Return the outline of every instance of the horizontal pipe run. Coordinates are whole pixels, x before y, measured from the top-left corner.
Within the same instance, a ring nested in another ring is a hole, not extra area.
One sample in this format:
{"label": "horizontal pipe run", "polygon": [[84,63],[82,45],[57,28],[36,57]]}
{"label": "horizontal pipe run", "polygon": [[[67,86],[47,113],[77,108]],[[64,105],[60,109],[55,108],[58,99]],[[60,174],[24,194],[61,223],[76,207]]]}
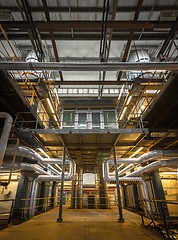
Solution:
{"label": "horizontal pipe run", "polygon": [[174,62],[141,62],[137,63],[133,62],[127,62],[109,63],[111,62],[103,63],[70,63],[48,62],[1,62],[0,66],[0,70],[8,70],[37,71],[41,70],[64,71],[134,71],[132,70],[139,71],[146,71],[151,70],[149,71],[160,70],[178,70],[178,63]]}
{"label": "horizontal pipe run", "polygon": [[13,167],[13,171],[18,171],[23,170],[30,171],[34,171],[39,174],[49,175],[47,174],[50,174],[38,166],[37,165],[33,165],[29,163],[15,163],[14,165],[7,163],[5,164],[4,165],[2,169],[1,167],[1,171],[4,172],[12,170]]}
{"label": "horizontal pipe run", "polygon": [[[62,158],[44,158],[39,154],[32,149],[29,148],[25,146],[19,146],[17,149],[17,156],[19,156],[27,158],[33,160],[37,160],[39,164],[46,165],[47,165],[47,168],[53,173],[58,175],[56,176],[61,176],[61,172],[60,172],[54,168],[51,164],[62,164]],[[74,178],[76,170],[76,165],[74,161],[72,160],[67,159],[65,163],[69,165],[69,172],[66,176],[65,174],[65,180],[72,179]],[[8,147],[6,149],[6,155],[10,155],[14,154],[14,145],[8,145]]]}
{"label": "horizontal pipe run", "polygon": [[135,177],[139,176],[144,173],[147,172],[151,172],[156,170],[162,167],[175,166],[177,166],[178,164],[178,158],[174,158],[176,159],[165,160],[161,160],[157,162],[154,162],[146,166],[141,168],[141,169],[135,171],[127,175],[129,177]]}

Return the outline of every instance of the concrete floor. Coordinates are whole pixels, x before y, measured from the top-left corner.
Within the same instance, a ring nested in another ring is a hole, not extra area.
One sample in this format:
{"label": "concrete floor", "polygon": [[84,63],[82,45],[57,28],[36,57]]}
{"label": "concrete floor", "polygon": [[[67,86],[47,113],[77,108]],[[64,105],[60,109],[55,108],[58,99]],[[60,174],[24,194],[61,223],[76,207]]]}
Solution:
{"label": "concrete floor", "polygon": [[141,220],[139,216],[135,214],[125,210],[123,211],[125,223],[119,223],[117,220],[117,212],[114,210],[63,210],[63,219],[64,219],[62,223],[57,223],[56,221],[58,213],[58,209],[54,209],[39,215],[26,222],[19,225],[15,225],[1,231],[0,232],[0,239],[5,240],[11,240],[15,239],[22,240],[85,240],[107,240],[109,239],[114,240],[118,239],[129,240],[127,239],[136,240],[156,240],[161,239],[149,231],[140,226]]}

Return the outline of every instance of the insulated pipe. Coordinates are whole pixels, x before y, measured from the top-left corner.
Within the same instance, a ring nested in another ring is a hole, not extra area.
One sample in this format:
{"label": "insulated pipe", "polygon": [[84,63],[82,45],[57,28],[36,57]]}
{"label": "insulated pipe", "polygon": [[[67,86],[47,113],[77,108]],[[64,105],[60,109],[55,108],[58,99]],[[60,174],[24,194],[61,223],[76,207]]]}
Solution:
{"label": "insulated pipe", "polygon": [[5,121],[1,136],[0,141],[0,169],[1,167],[2,166],[5,153],[6,149],[9,136],[11,129],[11,128],[13,121],[12,117],[7,113],[5,112],[0,112],[0,118],[5,118]]}
{"label": "insulated pipe", "polygon": [[2,173],[4,171],[8,171],[6,170],[10,171],[13,166],[13,168],[14,171],[20,170],[33,171],[34,171],[38,173],[39,174],[44,174],[48,175],[50,173],[48,173],[39,167],[40,166],[29,164],[31,163],[15,163],[12,167],[12,164],[4,164],[3,168],[1,168]]}
{"label": "insulated pipe", "polygon": [[[119,170],[119,175],[126,173],[128,170],[128,169],[130,170],[134,168],[134,165],[139,164],[146,162],[152,161],[153,160],[157,160],[158,158],[177,157],[178,157],[178,151],[170,150],[153,150],[155,151],[151,151],[142,155],[137,158],[125,158],[117,159],[117,163],[122,163],[126,164],[133,163],[128,166],[124,168],[120,171]],[[108,160],[112,163],[114,162],[111,160],[112,161]]]}
{"label": "insulated pipe", "polygon": [[[145,200],[147,209],[152,216],[152,211],[151,206],[149,201],[150,199],[147,186],[146,182],[140,177],[133,177],[129,176],[127,177],[119,177],[119,182],[125,183],[126,182],[139,182],[141,184],[142,188],[142,193]],[[109,174],[109,161],[105,161],[107,162],[103,163],[103,175],[104,175],[103,177],[106,182],[116,181],[115,177],[110,177]]]}
{"label": "insulated pipe", "polygon": [[124,178],[119,178],[119,182],[124,183],[131,182],[132,184],[135,183],[140,183],[141,187],[143,200],[145,201],[146,207],[149,213],[152,215],[152,211],[150,203],[150,199],[147,185],[146,181],[145,181],[140,177],[122,177]]}
{"label": "insulated pipe", "polygon": [[131,173],[126,176],[127,178],[127,176],[130,177],[140,176],[142,174],[146,172],[149,172],[154,171],[162,167],[166,167],[175,165],[176,167],[178,163],[178,158],[174,158],[176,159],[166,160],[162,160],[158,162],[154,162],[144,167],[142,167],[142,168]]}
{"label": "insulated pipe", "polygon": [[[49,166],[47,167],[53,172],[54,172],[54,168],[50,165],[48,164],[62,164],[62,158],[44,158],[39,154],[32,149],[28,148],[30,147],[23,146],[19,146],[17,149],[17,156],[25,157],[33,160],[37,160],[40,164],[44,164]],[[6,155],[10,155],[14,154],[14,145],[8,145],[8,147],[6,149]],[[73,171],[74,170],[70,168],[74,168],[75,170],[75,163],[71,160],[65,160],[66,164],[69,164],[69,172]],[[55,170],[56,175],[61,173],[57,170]]]}
{"label": "insulated pipe", "polygon": [[135,63],[131,62],[127,62],[109,63],[111,62],[103,63],[69,63],[49,62],[7,62],[5,61],[0,63],[0,70],[25,70],[36,71],[40,70],[65,71],[115,71],[128,71],[133,70],[137,71],[152,70],[150,71],[157,70],[178,70],[178,63],[174,62],[139,62]]}
{"label": "insulated pipe", "polygon": [[[43,158],[42,156],[32,149],[28,147],[24,146],[18,146],[17,151],[17,156],[25,157],[33,160],[37,160],[39,163],[44,164],[62,164],[62,158]],[[8,145],[6,150],[6,154],[9,155],[15,154],[14,153],[14,145]]]}

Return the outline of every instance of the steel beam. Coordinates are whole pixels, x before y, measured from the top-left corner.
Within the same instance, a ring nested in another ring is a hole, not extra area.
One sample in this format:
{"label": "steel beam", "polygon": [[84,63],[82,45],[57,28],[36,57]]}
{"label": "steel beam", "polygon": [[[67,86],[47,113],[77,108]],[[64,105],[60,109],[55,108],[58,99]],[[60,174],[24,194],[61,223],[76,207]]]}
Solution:
{"label": "steel beam", "polygon": [[[40,32],[53,31],[67,31],[72,29],[85,31],[89,29],[91,31],[96,30],[100,31],[102,26],[102,21],[52,21],[48,22],[40,21],[33,21],[34,25]],[[118,31],[123,31],[123,30],[127,31],[142,30],[146,30],[157,31],[157,29],[170,29],[174,23],[174,21],[136,21],[138,22],[130,21],[108,21],[107,26],[108,29],[111,28]],[[17,32],[24,30],[27,31],[28,26],[29,28],[29,23],[26,21],[11,21],[13,22],[0,21],[0,23],[7,32],[8,29],[17,28],[16,31]]]}
{"label": "steel beam", "polygon": [[[70,11],[73,13],[78,13],[82,12],[87,13],[101,13],[103,10],[103,8],[99,6],[93,6],[95,7],[87,6],[70,6]],[[153,7],[152,5],[148,6],[143,6],[142,8],[142,12],[147,12],[154,11],[152,12],[169,11],[177,11],[178,9],[178,5],[174,5],[161,5]],[[69,12],[69,7],[67,6],[48,6],[48,10],[49,12],[60,13]],[[135,6],[118,6],[117,8],[117,12],[134,12],[135,10]],[[9,5],[5,6],[0,6],[0,9],[3,10],[10,10],[13,12],[19,12],[19,8],[16,6],[12,6]],[[31,12],[43,12],[45,11],[43,6],[31,6],[30,8]]]}
{"label": "steel beam", "polygon": [[[100,33],[98,30],[96,33],[90,32],[86,33],[88,32],[81,33],[77,31],[74,35],[71,35],[71,31],[69,29],[68,32],[58,33],[53,33],[54,39],[57,40],[69,40],[73,41],[78,40],[84,40],[82,41],[88,40],[86,41],[93,40],[100,40]],[[149,33],[147,30],[147,33],[143,33],[140,39],[141,40],[163,40],[167,38],[168,31],[165,30],[165,31],[161,33],[153,32]],[[25,30],[21,32],[17,31],[13,29],[11,29],[7,31],[8,33],[8,38],[11,40],[29,40],[29,36],[26,32]],[[121,41],[128,40],[129,36],[129,34],[123,32],[121,33],[117,32],[113,32],[112,37],[112,41],[116,41],[120,40]],[[42,33],[41,31],[40,35],[42,40],[51,40],[50,34],[48,33]],[[134,33],[133,40],[138,40],[138,39],[140,36],[140,34],[136,33]],[[0,35],[0,39],[4,40],[4,37],[1,32]]]}
{"label": "steel beam", "polygon": [[65,134],[96,134],[117,134],[121,133],[125,134],[140,133],[147,133],[149,132],[148,128],[142,128],[144,129],[138,128],[124,128],[122,129],[99,129],[101,130],[93,129],[73,129],[69,130],[57,129],[31,129],[32,134]]}
{"label": "steel beam", "polygon": [[141,62],[137,63],[127,62],[121,63],[123,62],[115,63],[89,63],[91,64],[85,63],[72,63],[74,64],[69,63],[49,62],[1,62],[0,66],[0,70],[21,70],[23,71],[27,70],[33,71],[38,70],[67,71],[115,71],[119,70],[126,71],[141,71],[166,70],[173,70],[177,71],[178,69],[178,62],[149,62],[145,63],[145,62],[141,63]]}

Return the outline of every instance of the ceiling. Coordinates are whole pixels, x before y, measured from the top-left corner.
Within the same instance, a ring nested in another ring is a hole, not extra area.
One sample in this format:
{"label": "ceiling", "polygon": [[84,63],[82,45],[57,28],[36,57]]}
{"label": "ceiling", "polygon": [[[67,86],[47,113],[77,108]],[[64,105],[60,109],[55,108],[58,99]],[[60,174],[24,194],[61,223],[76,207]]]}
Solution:
{"label": "ceiling", "polygon": [[[1,71],[0,94],[0,111],[8,111],[15,119],[17,112],[22,112],[21,119],[24,125],[19,125],[18,120],[13,130],[26,144],[34,148],[41,146],[52,156],[62,155],[63,146],[66,146],[69,156],[76,161],[78,165],[84,166],[84,172],[94,172],[98,163],[102,162],[105,158],[112,157],[114,145],[116,149],[117,157],[130,157],[136,150],[141,149],[138,154],[154,149],[176,148],[178,140],[177,135],[178,112],[177,83],[177,69],[150,71],[124,70],[78,71],[59,70],[55,71],[36,71],[36,78],[33,71],[19,71],[18,67],[13,71]],[[177,44],[178,20],[178,2],[174,0],[167,1],[163,0],[131,0],[125,1],[121,0],[91,1],[71,0],[67,1],[49,0],[28,0],[6,1],[0,0],[0,56],[2,62],[24,62],[28,54],[33,50],[36,54],[38,62],[60,62],[65,68],[65,64],[102,64],[124,62],[142,61],[140,54],[146,58],[145,62],[177,62],[178,50]],[[116,109],[119,127],[118,131],[85,131],[81,130],[76,132],[58,130],[60,126],[60,114],[63,109],[77,109],[92,109]],[[39,121],[36,125],[36,108],[41,103],[48,114],[48,118],[55,123],[48,133],[44,130]],[[50,100],[56,114],[52,113],[46,99]],[[124,128],[124,132],[119,130]],[[135,128],[138,133],[134,133]],[[57,121],[53,117],[57,117]]]}

